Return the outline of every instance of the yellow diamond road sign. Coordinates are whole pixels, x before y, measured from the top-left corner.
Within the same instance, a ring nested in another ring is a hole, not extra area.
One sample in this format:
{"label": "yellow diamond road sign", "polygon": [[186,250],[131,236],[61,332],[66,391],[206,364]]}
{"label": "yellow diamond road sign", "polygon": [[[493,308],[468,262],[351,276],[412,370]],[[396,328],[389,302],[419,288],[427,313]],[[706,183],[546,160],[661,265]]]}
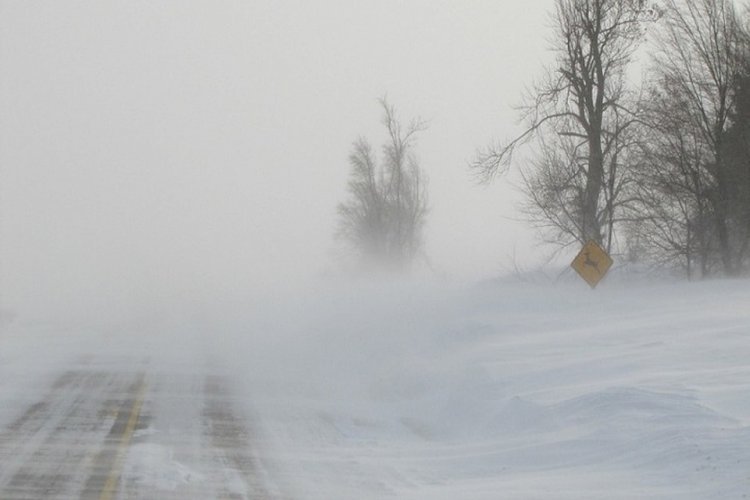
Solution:
{"label": "yellow diamond road sign", "polygon": [[613,262],[609,255],[595,241],[591,240],[587,242],[571,264],[571,266],[593,289],[605,275],[611,266]]}

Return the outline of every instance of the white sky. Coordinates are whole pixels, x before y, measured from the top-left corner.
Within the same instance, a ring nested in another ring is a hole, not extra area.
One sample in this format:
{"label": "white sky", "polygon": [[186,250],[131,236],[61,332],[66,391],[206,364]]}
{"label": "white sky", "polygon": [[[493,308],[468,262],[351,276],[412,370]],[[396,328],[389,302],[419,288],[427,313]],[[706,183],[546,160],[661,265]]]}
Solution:
{"label": "white sky", "polygon": [[523,1],[289,1],[5,1],[0,1],[0,247],[3,302],[13,308],[27,302],[64,303],[71,296],[147,301],[150,296],[263,287],[308,277],[331,267],[336,205],[345,198],[350,144],[361,134],[379,146],[382,135],[377,97],[386,94],[405,119],[418,114],[432,123],[419,141],[418,154],[430,180],[431,211],[426,234],[428,254],[436,271],[461,279],[489,278],[508,268],[507,260],[514,252],[522,263],[528,261],[534,240],[531,232],[512,220],[519,195],[503,181],[477,188],[465,167],[477,148],[519,130],[513,107],[548,59],[548,15],[554,0]]}

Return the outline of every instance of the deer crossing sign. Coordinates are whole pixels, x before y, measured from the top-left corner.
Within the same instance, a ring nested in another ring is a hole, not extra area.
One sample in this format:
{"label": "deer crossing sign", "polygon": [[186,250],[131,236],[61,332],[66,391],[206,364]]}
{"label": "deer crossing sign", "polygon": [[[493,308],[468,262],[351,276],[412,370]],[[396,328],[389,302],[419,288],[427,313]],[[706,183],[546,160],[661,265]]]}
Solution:
{"label": "deer crossing sign", "polygon": [[591,240],[584,245],[582,249],[570,265],[593,289],[598,283],[606,274],[613,262],[609,255],[595,241]]}

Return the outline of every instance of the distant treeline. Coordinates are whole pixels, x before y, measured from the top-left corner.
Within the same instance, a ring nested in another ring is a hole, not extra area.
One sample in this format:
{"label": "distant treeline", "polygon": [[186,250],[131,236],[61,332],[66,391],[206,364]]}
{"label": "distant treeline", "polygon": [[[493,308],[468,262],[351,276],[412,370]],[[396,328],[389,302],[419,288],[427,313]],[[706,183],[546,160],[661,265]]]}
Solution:
{"label": "distant treeline", "polygon": [[[736,276],[750,273],[750,17],[747,6],[739,6],[731,0],[666,0],[650,3],[643,0],[556,0],[553,39],[556,60],[530,90],[522,108],[526,127],[515,139],[480,150],[470,167],[486,183],[512,166],[521,172],[527,201],[522,209],[530,222],[539,228],[547,241],[563,248],[593,239],[623,259],[678,269],[690,278],[719,275]],[[528,158],[517,164],[511,160],[517,147],[533,141]],[[636,84],[628,74],[636,62],[645,68],[643,81]]]}

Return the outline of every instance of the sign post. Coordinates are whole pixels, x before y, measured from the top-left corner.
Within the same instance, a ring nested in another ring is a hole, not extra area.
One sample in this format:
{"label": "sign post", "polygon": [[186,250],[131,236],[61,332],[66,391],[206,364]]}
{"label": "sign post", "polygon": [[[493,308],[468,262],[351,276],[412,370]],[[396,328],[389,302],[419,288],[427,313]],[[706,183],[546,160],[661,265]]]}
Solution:
{"label": "sign post", "polygon": [[571,267],[590,285],[593,290],[606,274],[613,262],[610,256],[594,240],[589,240],[583,247],[579,253],[572,262]]}

